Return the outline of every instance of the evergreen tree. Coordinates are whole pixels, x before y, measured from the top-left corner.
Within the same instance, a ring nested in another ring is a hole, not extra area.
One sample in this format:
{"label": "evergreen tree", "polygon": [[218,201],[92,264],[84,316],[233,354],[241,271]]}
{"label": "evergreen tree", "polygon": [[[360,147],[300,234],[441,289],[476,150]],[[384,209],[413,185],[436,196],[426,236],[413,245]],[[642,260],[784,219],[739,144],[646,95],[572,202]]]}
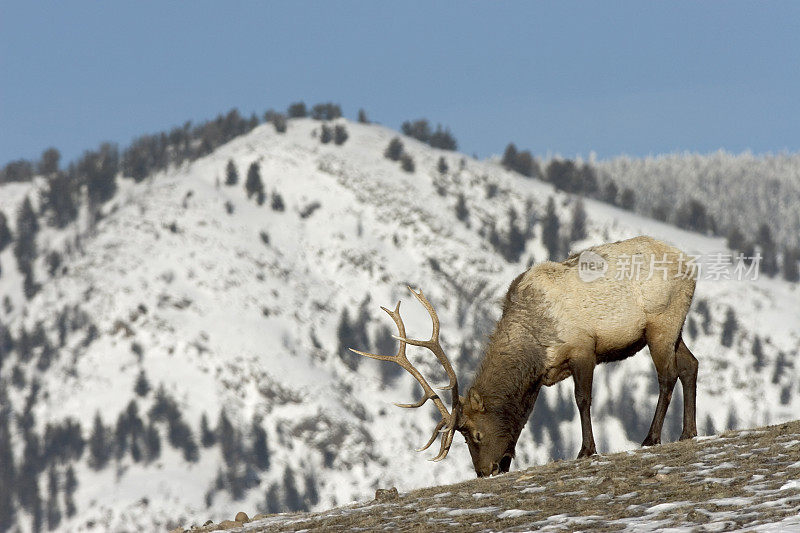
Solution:
{"label": "evergreen tree", "polygon": [[786,369],[789,365],[786,359],[785,352],[781,351],[777,355],[775,362],[775,366],[772,378],[772,383],[777,385],[780,381]]}
{"label": "evergreen tree", "polygon": [[710,220],[705,207],[702,203],[695,199],[691,199],[679,207],[675,216],[675,222],[678,227],[689,230],[704,233],[708,231],[710,227]]}
{"label": "evergreen tree", "polygon": [[311,117],[316,120],[330,121],[341,117],[342,115],[341,107],[337,104],[329,102],[327,103],[323,103],[317,104],[312,108]]}
{"label": "evergreen tree", "polygon": [[74,501],[74,492],[76,491],[78,484],[72,465],[69,465],[66,470],[64,488],[65,510],[67,517],[71,517],[75,515],[76,511],[76,507]]}
{"label": "evergreen tree", "polygon": [[[313,472],[308,472],[305,476],[305,487],[304,506],[307,510],[316,505],[319,501],[319,496],[317,486],[317,482]],[[396,364],[391,366],[397,366]]]}
{"label": "evergreen tree", "polygon": [[579,198],[575,203],[572,214],[570,235],[570,239],[572,242],[582,240],[586,238],[586,213],[583,200]]}
{"label": "evergreen tree", "polygon": [[252,198],[253,196],[264,192],[264,188],[260,173],[259,162],[253,162],[249,168],[245,185],[248,199]]}
{"label": "evergreen tree", "polygon": [[216,444],[216,436],[213,430],[210,428],[206,414],[207,413],[203,413],[201,417],[201,445],[206,448],[210,447]]}
{"label": "evergreen tree", "polygon": [[255,417],[253,418],[251,430],[252,446],[251,451],[252,461],[255,466],[261,470],[268,470],[270,466],[270,455],[267,444],[267,435],[261,424],[261,420]]}
{"label": "evergreen tree", "polygon": [[620,206],[624,209],[631,211],[633,211],[635,204],[635,194],[633,190],[629,188],[625,188],[622,192],[620,199]]}
{"label": "evergreen tree", "polygon": [[300,495],[297,489],[296,482],[294,478],[294,473],[288,465],[285,468],[283,476],[283,489],[284,503],[287,511],[293,512],[297,511],[304,510],[304,504]]}
{"label": "evergreen tree", "polygon": [[141,397],[145,397],[149,392],[151,388],[149,381],[146,376],[144,369],[141,369],[136,381],[135,385],[134,390],[137,395]]}
{"label": "evergreen tree", "polygon": [[617,205],[618,188],[613,180],[609,180],[605,187],[603,192],[602,199],[606,202],[612,205]]}
{"label": "evergreen tree", "polygon": [[31,162],[23,159],[20,159],[7,164],[0,173],[0,183],[15,182],[21,182],[30,181],[34,175],[33,166]]}
{"label": "evergreen tree", "polygon": [[282,134],[287,131],[287,121],[286,117],[282,114],[276,114],[271,121],[277,133]]}
{"label": "evergreen tree", "polygon": [[710,311],[707,301],[703,299],[697,300],[696,309],[697,313],[701,316],[702,319],[701,326],[705,334],[709,334],[711,322],[711,318]]}
{"label": "evergreen tree", "polygon": [[301,101],[291,104],[288,108],[287,113],[290,118],[305,118],[307,115],[307,111],[306,104]]}
{"label": "evergreen tree", "polygon": [[428,143],[431,147],[444,150],[453,151],[457,150],[457,141],[449,129],[443,129],[441,125],[437,125],[436,130],[432,133]]}
{"label": "evergreen tree", "polygon": [[225,185],[230,186],[235,186],[238,182],[238,171],[234,162],[231,158],[229,160],[226,167],[226,174]]}
{"label": "evergreen tree", "polygon": [[145,456],[147,462],[152,462],[160,457],[161,449],[161,439],[158,430],[153,421],[150,421],[147,426],[144,432]]}
{"label": "evergreen tree", "polygon": [[399,161],[404,152],[403,151],[403,145],[398,137],[394,137],[390,142],[384,152],[384,157],[393,161]]}
{"label": "evergreen tree", "polygon": [[761,272],[770,277],[776,276],[778,268],[776,253],[776,245],[771,235],[770,226],[765,223],[759,227],[757,234],[756,241],[757,246],[759,246],[762,257],[760,267]]}
{"label": "evergreen tree", "polygon": [[99,412],[97,412],[94,421],[93,429],[89,441],[89,450],[90,454],[89,461],[89,466],[96,470],[100,470],[106,466],[111,454],[111,444],[108,437],[108,432],[106,428],[103,424]]}
{"label": "evergreen tree", "polygon": [[798,264],[800,261],[800,249],[795,248],[785,247],[783,255],[783,276],[786,281],[792,282],[796,282],[800,281],[800,270],[798,270]]}
{"label": "evergreen tree", "polygon": [[285,205],[281,194],[277,192],[273,192],[272,197],[271,208],[275,211],[279,212],[283,212],[285,209]]}
{"label": "evergreen tree", "polygon": [[47,521],[47,526],[50,530],[55,529],[59,526],[61,519],[61,512],[58,498],[59,494],[59,484],[58,473],[54,466],[51,466],[48,472],[48,496],[46,517]]}
{"label": "evergreen tree", "polygon": [[458,219],[459,220],[465,223],[469,226],[469,212],[468,208],[466,204],[465,197],[463,193],[459,193],[455,208],[455,212]]}
{"label": "evergreen tree", "polygon": [[696,339],[698,332],[696,322],[692,316],[688,316],[686,323],[686,328],[687,334],[690,339]]}
{"label": "evergreen tree", "polygon": [[509,143],[506,148],[503,155],[501,162],[503,167],[509,170],[516,170],[516,160],[518,152],[516,147],[513,143]]}
{"label": "evergreen tree", "polygon": [[721,344],[726,347],[732,347],[734,336],[738,328],[738,324],[736,318],[735,313],[732,308],[729,307],[726,313],[725,320],[723,324],[721,338]]}
{"label": "evergreen tree", "polygon": [[0,210],[0,253],[11,243],[13,238],[7,223],[7,219],[4,213]]}
{"label": "evergreen tree", "polygon": [[763,350],[761,341],[760,337],[756,335],[752,344],[752,348],[751,352],[754,357],[754,369],[758,372],[765,366]]}
{"label": "evergreen tree", "polygon": [[525,236],[519,227],[517,220],[518,216],[515,209],[511,207],[508,212],[508,228],[505,246],[505,251],[504,255],[506,260],[510,262],[518,262],[525,249],[526,241]]}
{"label": "evergreen tree", "polygon": [[330,127],[325,124],[321,125],[320,139],[321,143],[326,144],[331,141],[333,137],[333,133]]}
{"label": "evergreen tree", "polygon": [[440,175],[446,175],[449,169],[446,161],[444,157],[443,156],[439,158],[437,165],[437,169]]}
{"label": "evergreen tree", "polygon": [[735,253],[739,252],[743,252],[745,248],[745,237],[737,227],[733,226],[728,233],[727,238],[727,245],[730,250]]}
{"label": "evergreen tree", "polygon": [[431,135],[430,125],[426,119],[420,119],[413,121],[406,121],[402,123],[401,130],[403,134],[416,139],[426,144],[430,141]]}
{"label": "evergreen tree", "polygon": [[560,241],[559,237],[560,229],[560,221],[556,212],[554,199],[551,195],[547,201],[545,216],[543,221],[542,234],[543,243],[548,251],[550,261],[557,260],[560,256]]}
{"label": "evergreen tree", "polygon": [[532,155],[530,151],[526,150],[518,153],[515,164],[515,170],[524,176],[529,177],[538,177],[541,172],[538,164]]}
{"label": "evergreen tree", "polygon": [[15,486],[16,473],[11,436],[9,415],[10,411],[8,399],[4,389],[0,389],[0,531],[8,531],[16,521],[16,511],[13,498]]}
{"label": "evergreen tree", "polygon": [[367,115],[366,111],[363,109],[359,109],[358,114],[358,122],[364,124],[369,124],[370,122]]}
{"label": "evergreen tree", "polygon": [[[396,340],[392,337],[393,332],[390,328],[383,324],[379,326],[373,343],[377,353],[382,353],[389,354],[396,351]],[[403,369],[399,365],[393,364],[383,364],[379,360],[379,369],[382,383],[388,385],[392,383],[403,373]]]}
{"label": "evergreen tree", "polygon": [[350,319],[348,309],[344,308],[337,329],[337,333],[339,344],[338,352],[344,363],[352,370],[357,370],[362,358],[360,356],[349,351],[349,347],[364,350],[369,348],[366,346],[359,346],[358,342],[359,340],[355,328]]}
{"label": "evergreen tree", "polygon": [[714,423],[712,418],[709,413],[706,418],[705,427],[705,435],[709,436],[711,435],[715,435],[716,431]]}
{"label": "evergreen tree", "polygon": [[348,133],[344,125],[338,124],[334,127],[334,141],[336,145],[341,145],[345,143],[348,138]]}
{"label": "evergreen tree", "polygon": [[119,151],[116,145],[111,143],[103,143],[97,152],[86,152],[83,157],[78,163],[78,172],[86,182],[89,200],[92,205],[98,205],[107,201],[112,198],[116,191],[116,176],[120,167]]}
{"label": "evergreen tree", "polygon": [[400,157],[401,167],[404,171],[410,173],[414,173],[415,169],[415,164],[413,159],[408,153],[403,153]]}
{"label": "evergreen tree", "polygon": [[38,167],[38,171],[41,175],[46,176],[56,173],[59,169],[59,164],[61,156],[59,151],[56,148],[52,147],[45,150],[42,154]]}
{"label": "evergreen tree", "polygon": [[47,182],[47,186],[40,191],[41,207],[42,212],[48,213],[48,222],[53,226],[59,228],[63,228],[77,218],[78,212],[78,208],[75,196],[77,191],[72,179],[67,174],[59,172],[52,175]]}
{"label": "evergreen tree", "polygon": [[726,423],[726,430],[733,430],[738,428],[739,422],[736,412],[735,406],[731,404],[729,411]]}
{"label": "evergreen tree", "polygon": [[15,242],[14,251],[21,272],[25,273],[37,256],[36,237],[39,227],[38,220],[28,197],[26,196],[20,207],[18,212],[16,229],[17,233],[17,237]]}

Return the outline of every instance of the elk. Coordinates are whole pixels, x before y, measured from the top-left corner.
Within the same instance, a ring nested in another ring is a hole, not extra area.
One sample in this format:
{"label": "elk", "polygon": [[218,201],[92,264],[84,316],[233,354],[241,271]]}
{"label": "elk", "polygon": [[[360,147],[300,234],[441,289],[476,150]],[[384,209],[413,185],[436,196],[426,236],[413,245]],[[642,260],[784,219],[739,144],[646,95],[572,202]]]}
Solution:
{"label": "elk", "polygon": [[[439,341],[439,316],[422,292],[408,288],[429,313],[433,324],[430,340],[419,340],[407,338],[398,303],[393,311],[382,308],[396,323],[400,345],[396,355],[381,355],[350,349],[366,357],[396,363],[409,372],[421,385],[425,394],[413,404],[395,404],[405,408],[419,408],[431,399],[442,415],[428,442],[417,451],[425,450],[441,435],[440,451],[433,461],[445,459],[457,430],[465,437],[477,476],[482,477],[508,472],[514,455],[517,440],[532,411],[540,389],[572,376],[582,430],[582,443],[578,459],[596,454],[590,414],[593,372],[596,364],[622,360],[648,346],[658,377],[659,395],[652,423],[642,446],[660,444],[663,421],[677,380],[681,380],[684,402],[682,440],[696,437],[695,405],[698,362],[682,339],[681,331],[694,294],[696,273],[682,251],[650,237],[641,237],[595,246],[559,262],[543,262],[522,273],[511,283],[504,300],[501,316],[488,340],[486,351],[466,396],[460,396],[456,374]],[[441,389],[451,391],[451,410],[406,357],[407,344],[431,350],[449,376],[449,384]],[[581,274],[583,254],[606,266],[589,279]],[[630,268],[638,264],[636,276]]]}

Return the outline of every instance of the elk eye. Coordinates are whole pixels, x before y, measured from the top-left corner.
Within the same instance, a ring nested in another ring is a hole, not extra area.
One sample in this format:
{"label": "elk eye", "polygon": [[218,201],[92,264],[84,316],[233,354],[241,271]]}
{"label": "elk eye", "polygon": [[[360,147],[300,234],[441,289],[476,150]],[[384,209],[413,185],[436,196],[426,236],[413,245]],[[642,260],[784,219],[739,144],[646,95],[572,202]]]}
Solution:
{"label": "elk eye", "polygon": [[482,434],[480,431],[476,431],[473,435],[473,441],[479,444],[482,438]]}

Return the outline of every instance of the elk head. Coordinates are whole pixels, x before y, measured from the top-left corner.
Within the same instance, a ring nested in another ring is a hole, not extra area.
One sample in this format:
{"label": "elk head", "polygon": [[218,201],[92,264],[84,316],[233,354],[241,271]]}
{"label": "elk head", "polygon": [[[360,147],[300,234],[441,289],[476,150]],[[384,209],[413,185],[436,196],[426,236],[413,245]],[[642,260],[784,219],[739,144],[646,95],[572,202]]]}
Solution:
{"label": "elk head", "polygon": [[[432,320],[432,334],[429,340],[407,339],[403,321],[400,315],[400,301],[394,311],[381,307],[395,322],[399,334],[393,337],[401,342],[396,355],[379,355],[351,349],[354,353],[379,360],[394,362],[410,373],[422,386],[424,394],[415,404],[394,404],[404,408],[419,408],[431,399],[442,416],[427,443],[416,451],[426,451],[441,433],[440,452],[432,461],[440,461],[447,456],[456,430],[462,433],[468,445],[476,473],[480,477],[507,472],[513,457],[514,447],[518,436],[504,430],[501,420],[488,409],[477,390],[471,388],[467,398],[459,396],[457,377],[439,342],[439,321],[436,312],[421,290],[417,293],[409,287],[410,291],[427,310]],[[451,391],[451,410],[447,409],[443,401],[421,374],[408,360],[405,353],[407,345],[419,346],[430,350],[442,365],[449,378],[449,384],[438,389]]]}

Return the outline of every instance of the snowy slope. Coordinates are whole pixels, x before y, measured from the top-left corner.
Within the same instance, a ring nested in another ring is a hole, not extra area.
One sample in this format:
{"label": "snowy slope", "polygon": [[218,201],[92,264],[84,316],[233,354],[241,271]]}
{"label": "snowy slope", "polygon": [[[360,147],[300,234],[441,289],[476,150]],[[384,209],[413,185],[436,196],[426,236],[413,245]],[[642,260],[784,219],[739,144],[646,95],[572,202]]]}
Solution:
{"label": "snowy slope", "polygon": [[[409,335],[421,337],[429,334],[429,320],[404,287],[422,287],[441,317],[443,344],[463,375],[469,375],[480,356],[480,347],[499,311],[498,302],[511,280],[531,262],[546,258],[538,222],[520,262],[511,264],[498,255],[480,229],[495,221],[501,233],[511,206],[521,215],[528,199],[539,217],[549,196],[554,196],[563,222],[568,222],[574,200],[541,181],[523,179],[496,165],[402,139],[417,168],[410,174],[382,155],[394,132],[383,127],[345,122],[350,136],[344,146],[324,145],[318,140],[319,122],[296,118],[283,136],[265,124],[189,165],[157,174],[138,184],[123,179],[102,220],[75,245],[76,229],[42,231],[40,248],[73,246],[62,273],[42,282],[42,291],[26,304],[10,249],[1,254],[0,296],[9,294],[14,308],[0,315],[12,332],[43,322],[49,337],[55,338],[58,313],[77,306],[90,322],[72,333],[47,372],[39,372],[33,362],[6,362],[1,371],[4,382],[15,364],[42,383],[33,412],[40,433],[47,422],[75,417],[88,438],[96,412],[110,427],[134,397],[143,416],[153,406],[155,391],[137,399],[132,390],[141,370],[154,388],[162,386],[176,400],[197,441],[202,414],[214,424],[223,408],[235,427],[246,434],[255,416],[267,433],[271,467],[255,473],[241,500],[234,503],[225,482],[213,490],[224,463],[219,446],[200,447],[197,462],[185,462],[181,452],[168,444],[163,427],[161,456],[147,465],[126,455],[98,471],[89,466],[88,451],[75,465],[79,485],[75,497],[78,514],[60,524],[66,530],[90,529],[89,525],[134,530],[177,523],[185,516],[228,517],[231,508],[264,509],[270,496],[285,494],[287,469],[308,506],[320,509],[365,498],[379,485],[409,489],[472,478],[471,461],[459,437],[446,461],[434,464],[413,450],[426,440],[435,422],[431,408],[410,412],[391,405],[417,396],[413,380],[404,374],[387,383],[377,361],[362,361],[355,372],[347,364],[349,355],[338,353],[338,328],[344,309],[353,320],[363,310],[373,345],[382,326],[392,324],[379,308],[402,299]],[[711,323],[686,341],[700,360],[698,421],[700,428],[746,427],[792,419],[800,406],[796,357],[800,341],[800,288],[781,281],[762,279],[755,281],[700,281],[695,299],[708,301]],[[647,354],[597,369],[593,410],[600,451],[630,450],[642,439],[655,405],[655,375]],[[724,251],[724,242],[684,231],[587,199],[589,237],[576,247],[648,233],[697,254]],[[558,413],[558,431],[523,432],[514,469],[578,453],[579,423],[571,406],[572,384],[563,383],[544,392],[539,401]],[[262,207],[247,198],[243,184],[250,163],[258,161],[268,198]],[[728,307],[734,308],[740,323],[732,348],[720,346],[721,325]],[[25,188],[15,185],[2,187],[2,208],[11,218]],[[23,410],[29,387],[6,387],[16,415]],[[239,167],[240,183],[232,187],[221,185],[229,158]],[[755,334],[764,342],[764,366],[756,372],[751,347]],[[469,211],[468,225],[455,217],[457,195],[464,194]],[[417,353],[419,366],[440,377],[428,354]],[[773,381],[774,366],[781,350],[789,363]],[[435,167],[443,155],[451,171],[441,177]],[[283,197],[285,211],[270,207],[275,192]],[[86,342],[88,324],[96,326],[96,339]],[[497,195],[487,199],[487,185],[497,185]],[[28,528],[28,515],[22,512],[19,523]],[[634,436],[629,428],[645,427]]]}

